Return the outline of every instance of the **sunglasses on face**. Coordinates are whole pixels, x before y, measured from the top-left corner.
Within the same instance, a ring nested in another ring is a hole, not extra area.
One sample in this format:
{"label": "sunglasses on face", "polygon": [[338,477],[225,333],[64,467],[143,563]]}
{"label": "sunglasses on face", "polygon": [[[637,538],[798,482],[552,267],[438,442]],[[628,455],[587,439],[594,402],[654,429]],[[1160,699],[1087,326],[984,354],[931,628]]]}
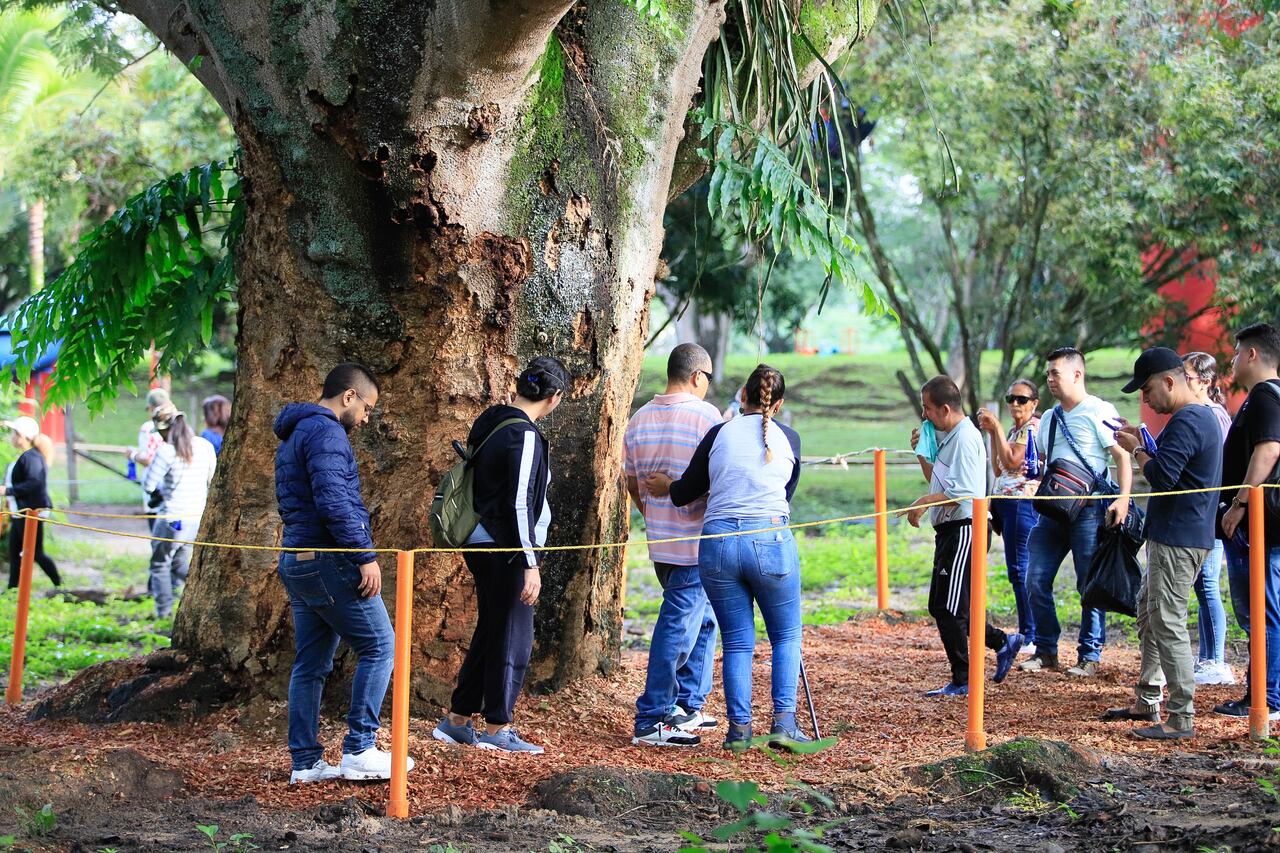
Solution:
{"label": "sunglasses on face", "polygon": [[1036,400],[1037,398],[1021,395],[1009,394],[1005,396],[1005,402],[1008,404],[1014,404],[1025,405]]}

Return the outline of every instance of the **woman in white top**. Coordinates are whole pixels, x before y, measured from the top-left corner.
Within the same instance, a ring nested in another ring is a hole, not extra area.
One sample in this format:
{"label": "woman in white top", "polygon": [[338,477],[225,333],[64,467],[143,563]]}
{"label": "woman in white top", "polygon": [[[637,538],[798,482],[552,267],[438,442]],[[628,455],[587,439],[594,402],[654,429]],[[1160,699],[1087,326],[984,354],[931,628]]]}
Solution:
{"label": "woman in white top", "polygon": [[164,439],[147,468],[142,486],[149,497],[148,506],[157,515],[152,532],[158,541],[153,542],[150,589],[155,598],[158,619],[171,615],[175,599],[186,579],[192,552],[191,542],[195,539],[208,497],[208,491],[216,466],[216,453],[209,441],[194,434],[185,417],[172,403],[164,403],[156,409],[153,418],[156,430]]}
{"label": "woman in white top", "polygon": [[[981,408],[978,413],[978,425],[991,437],[991,459],[995,480],[994,491],[995,495],[1022,496],[1034,495],[1039,486],[1038,478],[1028,477],[1025,466],[1026,449],[1031,431],[1039,434],[1040,422],[1037,412],[1039,400],[1038,387],[1030,379],[1017,379],[1008,388],[1005,398],[1013,423],[1006,435],[999,419],[990,411]],[[1029,640],[1022,650],[1024,654],[1035,654],[1035,646],[1029,641],[1035,636],[1034,619],[1026,586],[1029,552],[1028,546],[1031,530],[1037,522],[1038,516],[1030,500],[993,500],[990,507],[1000,523],[1000,534],[1004,543],[1008,578],[1015,595],[1019,626],[1018,631]]]}

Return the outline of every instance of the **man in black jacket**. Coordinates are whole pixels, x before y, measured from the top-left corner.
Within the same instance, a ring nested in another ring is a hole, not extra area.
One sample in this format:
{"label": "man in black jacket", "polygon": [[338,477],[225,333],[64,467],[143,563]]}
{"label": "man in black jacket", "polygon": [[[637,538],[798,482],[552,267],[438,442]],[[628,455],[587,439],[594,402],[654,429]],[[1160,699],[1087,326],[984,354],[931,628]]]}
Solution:
{"label": "man in black jacket", "polygon": [[[296,655],[289,687],[289,742],[293,767],[291,784],[343,777],[349,779],[389,779],[390,755],[374,746],[379,717],[393,666],[394,634],[381,593],[381,573],[373,552],[369,515],[361,496],[358,472],[348,434],[367,421],[379,397],[379,386],[369,369],[357,364],[341,364],[328,373],[319,404],[288,404],[276,419],[274,431],[282,443],[276,454],[276,492],[284,528],[283,547],[316,549],[283,553],[277,571],[288,593],[294,617]],[[340,768],[326,764],[318,737],[319,706],[325,679],[331,671],[339,640],[345,640],[359,657],[353,679],[351,706]]]}

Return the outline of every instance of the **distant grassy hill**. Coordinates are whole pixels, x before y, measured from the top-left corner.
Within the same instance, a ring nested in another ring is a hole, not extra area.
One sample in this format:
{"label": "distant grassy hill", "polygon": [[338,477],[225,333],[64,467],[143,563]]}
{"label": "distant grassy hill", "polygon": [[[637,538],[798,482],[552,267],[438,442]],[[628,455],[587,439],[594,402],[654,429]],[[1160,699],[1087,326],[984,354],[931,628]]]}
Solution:
{"label": "distant grassy hill", "polygon": [[[894,374],[909,365],[905,354],[810,356],[788,353],[766,355],[763,361],[782,371],[787,381],[787,408],[791,413],[791,426],[800,433],[805,456],[827,456],[877,447],[907,450],[911,430],[918,422]],[[872,510],[872,468],[852,464],[847,471],[815,467],[805,470],[793,507],[795,522],[865,513]],[[1125,395],[1119,390],[1130,376],[1136,351],[1103,350],[1088,355],[1089,391],[1115,404],[1123,416],[1136,421],[1140,405],[1136,395]],[[905,457],[897,457],[909,463],[889,467],[889,506],[903,506],[922,494],[924,484],[918,469]],[[736,355],[727,359],[726,380],[711,398],[722,409],[758,362],[755,357]],[[659,353],[646,358],[633,409],[637,408],[665,386],[666,355]],[[1042,409],[1052,403],[1043,382],[1044,365],[1038,365],[1029,377],[1041,385]],[[989,372],[996,370],[998,354],[990,352],[983,362]]]}

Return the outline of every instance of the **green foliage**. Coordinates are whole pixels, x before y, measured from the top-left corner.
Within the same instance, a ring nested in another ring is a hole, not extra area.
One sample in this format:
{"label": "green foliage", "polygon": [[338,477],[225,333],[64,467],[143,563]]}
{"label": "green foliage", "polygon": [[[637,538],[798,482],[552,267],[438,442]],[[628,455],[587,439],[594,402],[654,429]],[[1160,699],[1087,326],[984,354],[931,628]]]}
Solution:
{"label": "green foliage", "polygon": [[576,841],[570,836],[564,833],[557,833],[556,837],[548,843],[547,849],[547,853],[586,853],[586,851],[595,850],[593,846],[588,844],[584,845]]}
{"label": "green foliage", "polygon": [[235,833],[230,835],[224,840],[219,839],[220,828],[217,824],[207,825],[196,824],[196,829],[206,837],[209,848],[215,851],[231,850],[236,851],[244,851],[260,849],[258,845],[252,843],[253,835],[248,833]]}
{"label": "green foliage", "polygon": [[[820,310],[831,284],[861,285],[852,263],[858,246],[847,234],[848,207],[835,213],[836,195],[831,173],[844,170],[838,158],[833,161],[825,137],[813,130],[822,123],[822,110],[835,115],[848,108],[839,96],[837,79],[820,54],[830,45],[815,46],[795,17],[796,7],[776,0],[741,0],[731,5],[720,38],[704,58],[704,102],[693,118],[701,125],[702,153],[712,164],[712,190],[707,203],[711,214],[727,216],[730,233],[744,238],[772,263],[782,251],[821,261],[826,275],[815,297]],[[876,313],[884,310],[878,295],[868,286],[860,287],[866,310]],[[857,3],[856,33],[848,33],[853,41],[866,34],[861,27],[862,2]],[[820,62],[823,68],[810,83],[809,63]],[[842,135],[840,120],[830,125]]]}
{"label": "green foliage", "polygon": [[57,825],[57,816],[51,803],[47,803],[37,810],[32,810],[19,806],[15,806],[15,810],[21,822],[24,835],[30,838],[41,838],[50,834]]}
{"label": "green foliage", "polygon": [[[829,825],[821,825],[811,829],[796,826],[789,811],[765,811],[768,801],[755,782],[726,780],[716,784],[716,795],[741,813],[737,820],[713,829],[712,834],[718,843],[714,847],[695,833],[684,831],[680,834],[691,843],[681,848],[681,853],[709,853],[737,836],[747,835],[752,841],[737,849],[744,853],[826,853],[833,849],[819,842]],[[815,810],[809,800],[813,799],[828,807],[833,805],[828,798],[808,786],[798,785],[799,795],[784,800],[783,806],[796,806],[807,815]],[[757,841],[764,846],[755,846]]]}
{"label": "green foliage", "polygon": [[[847,89],[877,113],[876,147],[853,170],[873,218],[860,209],[863,230],[875,228],[888,262],[873,268],[878,278],[899,288],[907,311],[901,329],[921,353],[920,375],[946,371],[948,351],[962,354],[971,386],[977,388],[980,353],[995,347],[1003,357],[981,381],[982,392],[1001,393],[1010,377],[1031,369],[1040,354],[1063,342],[1093,347],[1127,344],[1150,332],[1153,317],[1176,338],[1194,312],[1157,291],[1200,260],[1215,260],[1221,301],[1265,315],[1275,306],[1280,275],[1280,155],[1277,41],[1280,22],[1273,14],[1237,37],[1218,31],[1215,4],[1155,0],[1044,4],[1040,1],[959,3],[951,0],[930,8],[934,19],[902,19],[896,32],[880,30],[862,62],[848,64]],[[936,128],[945,129],[954,163],[938,159]]]}
{"label": "green foliage", "polygon": [[632,6],[646,19],[650,21],[660,31],[669,35],[679,36],[679,29],[672,18],[666,0],[629,0]]}
{"label": "green foliage", "polygon": [[91,410],[100,410],[121,386],[132,388],[131,370],[153,344],[162,351],[162,372],[211,342],[216,304],[229,299],[234,283],[232,250],[245,222],[239,181],[230,162],[214,162],[169,177],[129,199],[112,217],[85,237],[75,262],[50,285],[24,302],[14,315],[15,353],[24,376],[38,355],[55,342],[62,341],[59,365],[51,391],[51,401],[58,404],[84,395]]}
{"label": "green foliage", "polygon": [[[30,607],[23,684],[31,686],[70,676],[90,665],[108,660],[148,653],[168,646],[170,641],[165,633],[171,630],[171,619],[156,620],[151,600],[125,601],[110,598],[105,606],[87,602],[71,602],[59,597],[33,599]],[[0,624],[12,625],[15,617],[17,598],[16,591],[11,590],[0,595]],[[0,658],[7,661],[12,652],[13,639],[11,631],[6,634],[0,633]]]}

